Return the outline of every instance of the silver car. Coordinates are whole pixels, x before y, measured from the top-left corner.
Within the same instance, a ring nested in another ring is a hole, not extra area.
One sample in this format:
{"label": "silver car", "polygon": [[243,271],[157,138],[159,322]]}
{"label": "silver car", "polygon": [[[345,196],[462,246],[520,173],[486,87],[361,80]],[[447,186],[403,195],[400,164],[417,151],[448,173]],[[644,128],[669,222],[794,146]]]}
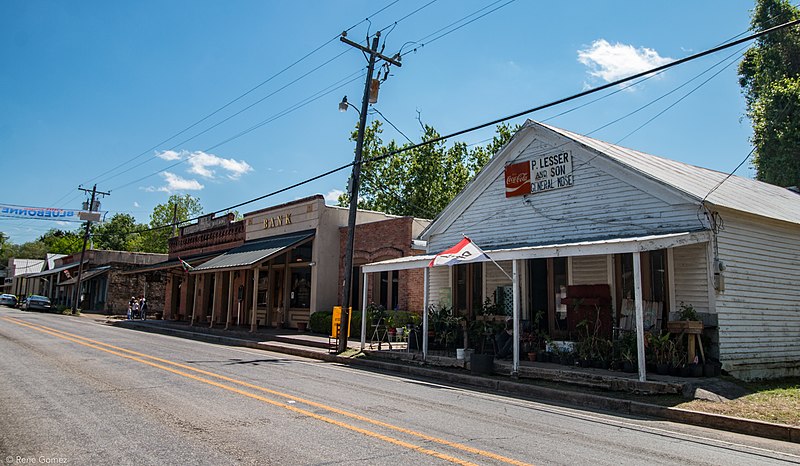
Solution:
{"label": "silver car", "polygon": [[22,309],[27,310],[40,310],[47,311],[51,310],[52,306],[50,301],[48,297],[36,295],[31,295],[25,299],[25,300],[22,304]]}
{"label": "silver car", "polygon": [[4,294],[0,295],[0,305],[11,307],[16,307],[18,302],[16,296],[12,294]]}

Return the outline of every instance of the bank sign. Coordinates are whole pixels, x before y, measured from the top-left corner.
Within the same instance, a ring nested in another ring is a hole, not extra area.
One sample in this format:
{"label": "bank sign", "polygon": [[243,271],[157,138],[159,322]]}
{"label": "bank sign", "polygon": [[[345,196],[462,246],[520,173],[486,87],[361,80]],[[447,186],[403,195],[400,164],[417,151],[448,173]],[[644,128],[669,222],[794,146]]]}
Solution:
{"label": "bank sign", "polygon": [[571,151],[562,151],[556,153],[533,157],[532,160],[506,166],[505,173],[506,197],[543,192],[561,188],[573,186],[574,181],[573,174],[573,163]]}

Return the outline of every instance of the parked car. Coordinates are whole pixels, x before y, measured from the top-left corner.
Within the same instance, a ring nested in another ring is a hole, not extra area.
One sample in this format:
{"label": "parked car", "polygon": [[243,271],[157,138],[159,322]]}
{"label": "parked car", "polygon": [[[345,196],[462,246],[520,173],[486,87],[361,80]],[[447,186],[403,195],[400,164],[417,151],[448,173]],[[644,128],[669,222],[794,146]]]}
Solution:
{"label": "parked car", "polygon": [[16,296],[11,294],[4,294],[0,295],[0,305],[11,307],[16,307],[18,302]]}
{"label": "parked car", "polygon": [[22,305],[22,309],[27,310],[43,310],[47,311],[51,310],[52,306],[50,301],[48,297],[36,295],[31,295],[25,299]]}

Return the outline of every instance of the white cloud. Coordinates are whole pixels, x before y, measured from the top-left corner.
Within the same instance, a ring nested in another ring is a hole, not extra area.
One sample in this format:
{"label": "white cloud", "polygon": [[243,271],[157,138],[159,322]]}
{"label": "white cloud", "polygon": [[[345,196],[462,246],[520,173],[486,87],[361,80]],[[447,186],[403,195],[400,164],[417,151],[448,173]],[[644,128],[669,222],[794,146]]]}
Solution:
{"label": "white cloud", "polygon": [[333,204],[338,202],[338,199],[340,195],[344,194],[344,191],[336,189],[333,189],[327,193],[324,197],[326,202],[326,204]]}
{"label": "white cloud", "polygon": [[138,202],[134,201],[133,203],[133,207],[135,208],[139,208],[140,206],[140,204]]}
{"label": "white cloud", "polygon": [[178,160],[182,158],[181,156],[182,154],[175,151],[169,150],[168,151],[164,151],[156,154],[158,157],[164,160],[171,161]]}
{"label": "white cloud", "polygon": [[185,191],[200,190],[204,189],[204,185],[193,179],[185,179],[170,172],[163,172],[162,175],[167,184],[160,187],[150,186],[142,189],[148,192],[161,192],[172,193],[178,191]]}
{"label": "white cloud", "polygon": [[214,168],[217,167],[224,171],[224,176],[231,180],[237,180],[243,175],[253,170],[252,166],[242,160],[228,159],[200,151],[188,152],[190,151],[164,151],[156,154],[160,158],[167,161],[186,160],[189,166],[188,172],[210,179],[214,179],[217,174]]}
{"label": "white cloud", "polygon": [[612,45],[604,39],[600,39],[593,42],[588,48],[578,51],[578,61],[588,67],[590,75],[608,82],[612,82],[625,77],[671,62],[673,58],[661,57],[656,50],[618,43]]}

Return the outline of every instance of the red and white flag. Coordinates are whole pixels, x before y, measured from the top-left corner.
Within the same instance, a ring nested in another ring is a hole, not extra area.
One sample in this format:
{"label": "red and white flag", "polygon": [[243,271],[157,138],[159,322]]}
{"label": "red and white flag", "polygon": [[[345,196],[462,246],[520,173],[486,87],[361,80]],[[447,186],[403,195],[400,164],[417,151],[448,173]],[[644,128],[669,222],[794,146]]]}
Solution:
{"label": "red and white flag", "polygon": [[454,265],[460,263],[479,261],[486,261],[491,259],[476,245],[466,236],[459,243],[435,256],[433,260],[429,263],[429,267],[444,265]]}
{"label": "red and white flag", "polygon": [[194,267],[190,265],[190,264],[178,257],[180,264],[185,272],[188,272],[194,268]]}

